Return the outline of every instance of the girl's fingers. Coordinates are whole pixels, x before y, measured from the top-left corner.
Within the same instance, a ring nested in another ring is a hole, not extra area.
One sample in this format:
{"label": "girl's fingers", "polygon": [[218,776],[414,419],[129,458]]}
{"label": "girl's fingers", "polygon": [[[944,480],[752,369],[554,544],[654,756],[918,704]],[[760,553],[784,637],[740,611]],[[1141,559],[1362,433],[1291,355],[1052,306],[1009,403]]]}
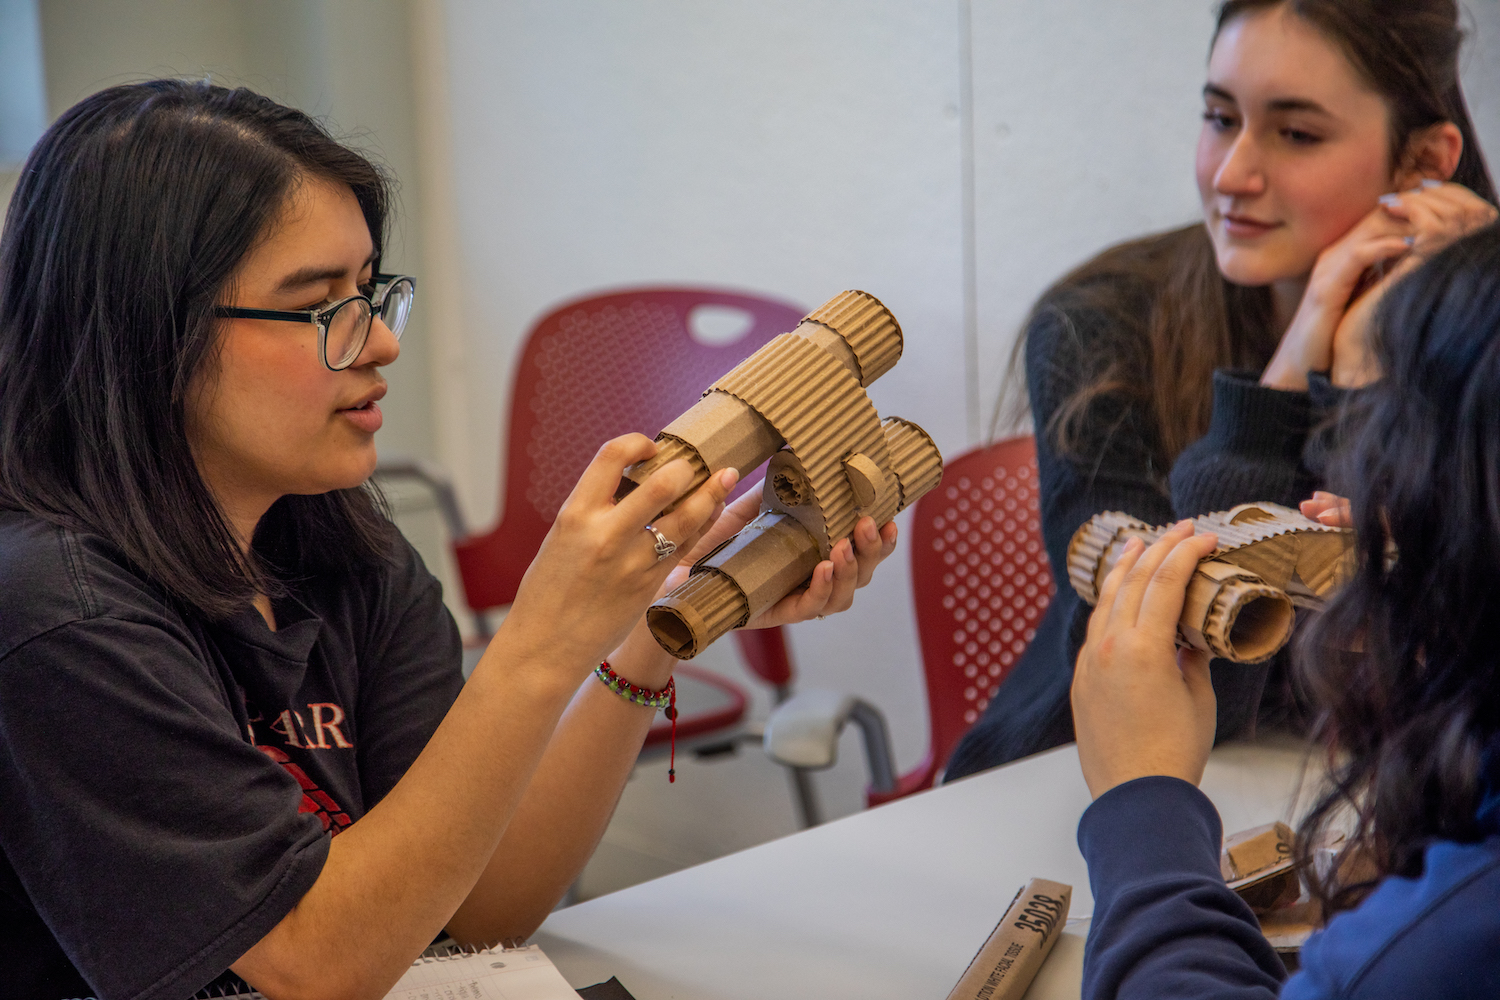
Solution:
{"label": "girl's fingers", "polygon": [[1087,636],[1091,642],[1103,633],[1107,627],[1117,594],[1126,576],[1133,568],[1145,548],[1143,540],[1137,536],[1131,536],[1126,541],[1114,567],[1109,571],[1101,588],[1094,612],[1090,615]]}
{"label": "girl's fingers", "polygon": [[1217,537],[1211,533],[1182,538],[1174,544],[1158,565],[1144,593],[1138,616],[1138,623],[1148,628],[1162,628],[1175,636],[1177,622],[1181,615],[1188,583],[1192,578],[1199,562],[1217,548]]}
{"label": "girl's fingers", "polygon": [[[615,505],[614,510],[618,519],[631,525],[638,530],[655,521],[663,509],[684,494],[694,478],[692,467],[685,459],[677,459],[652,472],[649,477]],[[608,495],[613,498],[613,486]]]}
{"label": "girl's fingers", "polygon": [[738,480],[737,470],[729,468],[713,475],[671,513],[660,517],[654,522],[654,526],[670,539],[676,542],[682,555],[686,556],[702,535],[714,522],[728,495]]}
{"label": "girl's fingers", "polygon": [[1146,550],[1123,580],[1111,610],[1109,623],[1111,628],[1131,628],[1136,625],[1147,590],[1157,570],[1179,542],[1191,536],[1194,527],[1190,521],[1182,521],[1172,527]]}
{"label": "girl's fingers", "polygon": [[592,507],[611,502],[625,467],[654,456],[658,448],[652,440],[639,433],[633,433],[611,439],[602,445],[581,476],[566,502],[582,501]]}

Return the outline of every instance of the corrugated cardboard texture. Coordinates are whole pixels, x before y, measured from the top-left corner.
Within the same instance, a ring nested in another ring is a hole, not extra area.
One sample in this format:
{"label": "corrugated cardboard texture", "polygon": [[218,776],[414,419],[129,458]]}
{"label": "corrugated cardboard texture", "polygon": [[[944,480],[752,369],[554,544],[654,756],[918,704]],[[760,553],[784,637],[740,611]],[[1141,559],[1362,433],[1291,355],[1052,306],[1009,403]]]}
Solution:
{"label": "corrugated cardboard texture", "polygon": [[[1220,545],[1202,563],[1189,588],[1178,632],[1183,643],[1238,662],[1259,662],[1274,654],[1289,639],[1294,619],[1292,604],[1317,608],[1347,574],[1352,548],[1352,532],[1315,522],[1284,506],[1259,502],[1195,518],[1195,531],[1217,533]],[[1165,533],[1169,526],[1152,527],[1121,512],[1107,512],[1090,519],[1075,533],[1068,552],[1068,577],[1075,590],[1089,604],[1097,603],[1099,588],[1130,537],[1139,537],[1149,544]]]}
{"label": "corrugated cardboard texture", "polygon": [[1067,917],[1072,891],[1069,885],[1034,878],[1021,891],[949,995],[947,1000],[1021,1000],[1062,931]]}
{"label": "corrugated cardboard texture", "polygon": [[826,558],[834,541],[849,534],[858,518],[853,494],[843,470],[843,458],[854,453],[865,453],[887,470],[890,464],[879,416],[857,380],[830,355],[796,334],[783,334],[714,385],[714,389],[731,394],[746,402],[765,418],[787,443],[786,447],[799,459],[812,486],[812,498],[800,506],[784,508],[816,536]]}
{"label": "corrugated cardboard texture", "polygon": [[872,295],[846,291],[809,316],[796,330],[773,339],[709,388],[702,400],[661,432],[659,456],[628,469],[619,496],[671,459],[690,455],[700,473],[694,487],[722,468],[733,466],[746,472],[770,458],[761,507],[779,516],[756,529],[751,527],[694,567],[688,581],[647,612],[654,636],[672,654],[686,659],[807,581],[815,565],[866,515],[882,525],[941,480],[942,458],[932,440],[918,426],[894,418],[883,423],[863,388],[900,360],[902,336],[899,325]]}
{"label": "corrugated cardboard texture", "polygon": [[852,349],[860,367],[859,380],[862,387],[867,387],[893,367],[901,357],[904,340],[901,329],[894,317],[879,300],[865,292],[851,290],[843,292],[810,314],[805,321],[822,325],[839,333]]}

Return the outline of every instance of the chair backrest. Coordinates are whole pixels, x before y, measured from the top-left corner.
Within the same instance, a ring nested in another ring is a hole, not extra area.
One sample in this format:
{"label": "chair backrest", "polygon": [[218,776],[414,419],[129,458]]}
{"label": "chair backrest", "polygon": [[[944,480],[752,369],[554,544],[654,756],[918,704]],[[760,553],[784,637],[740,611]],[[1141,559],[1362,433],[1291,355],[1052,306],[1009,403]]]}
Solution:
{"label": "chair backrest", "polygon": [[[622,290],[571,301],[544,315],[529,332],[515,373],[507,447],[504,454],[505,488],[499,523],[489,534],[471,536],[455,547],[467,603],[476,611],[508,604],[569,492],[603,441],[634,430],[652,437],[698,399],[705,388],[775,336],[796,328],[807,310],[778,300],[714,289],[652,287]],[[783,648],[779,667],[771,650],[751,666],[759,673],[790,673]]]}
{"label": "chair backrest", "polygon": [[1034,438],[1027,436],[1008,439],[964,454],[947,463],[940,486],[919,500],[915,508],[910,546],[917,622],[927,686],[931,735],[927,783],[941,771],[962,735],[979,717],[1032,638],[1055,590],[1041,532]]}

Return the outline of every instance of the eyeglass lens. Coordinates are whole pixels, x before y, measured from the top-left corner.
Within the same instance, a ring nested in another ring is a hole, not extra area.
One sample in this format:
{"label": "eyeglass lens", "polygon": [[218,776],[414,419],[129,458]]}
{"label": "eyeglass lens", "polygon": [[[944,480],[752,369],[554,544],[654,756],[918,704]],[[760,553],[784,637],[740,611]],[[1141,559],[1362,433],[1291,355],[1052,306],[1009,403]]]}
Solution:
{"label": "eyeglass lens", "polygon": [[[362,350],[368,337],[372,322],[371,304],[365,299],[357,298],[347,301],[328,318],[325,345],[326,362],[329,368],[336,370],[346,368],[354,362]],[[414,295],[413,283],[404,279],[393,282],[385,291],[380,312],[382,321],[395,337],[400,338],[409,316]]]}

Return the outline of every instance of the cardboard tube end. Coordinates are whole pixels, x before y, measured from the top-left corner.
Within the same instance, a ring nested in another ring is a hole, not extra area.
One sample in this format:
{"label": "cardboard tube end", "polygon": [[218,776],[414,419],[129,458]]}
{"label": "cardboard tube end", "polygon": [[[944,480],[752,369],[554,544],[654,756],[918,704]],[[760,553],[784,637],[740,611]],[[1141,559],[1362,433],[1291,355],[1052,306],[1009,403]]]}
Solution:
{"label": "cardboard tube end", "polygon": [[647,622],[653,636],[661,647],[673,657],[683,660],[692,659],[700,652],[694,631],[678,609],[663,605],[654,605],[647,610]]}
{"label": "cardboard tube end", "polygon": [[1229,628],[1228,641],[1234,659],[1239,662],[1252,663],[1260,662],[1273,656],[1289,639],[1294,622],[1294,606],[1287,596],[1277,593],[1265,593],[1254,597],[1242,604],[1233,618]]}

